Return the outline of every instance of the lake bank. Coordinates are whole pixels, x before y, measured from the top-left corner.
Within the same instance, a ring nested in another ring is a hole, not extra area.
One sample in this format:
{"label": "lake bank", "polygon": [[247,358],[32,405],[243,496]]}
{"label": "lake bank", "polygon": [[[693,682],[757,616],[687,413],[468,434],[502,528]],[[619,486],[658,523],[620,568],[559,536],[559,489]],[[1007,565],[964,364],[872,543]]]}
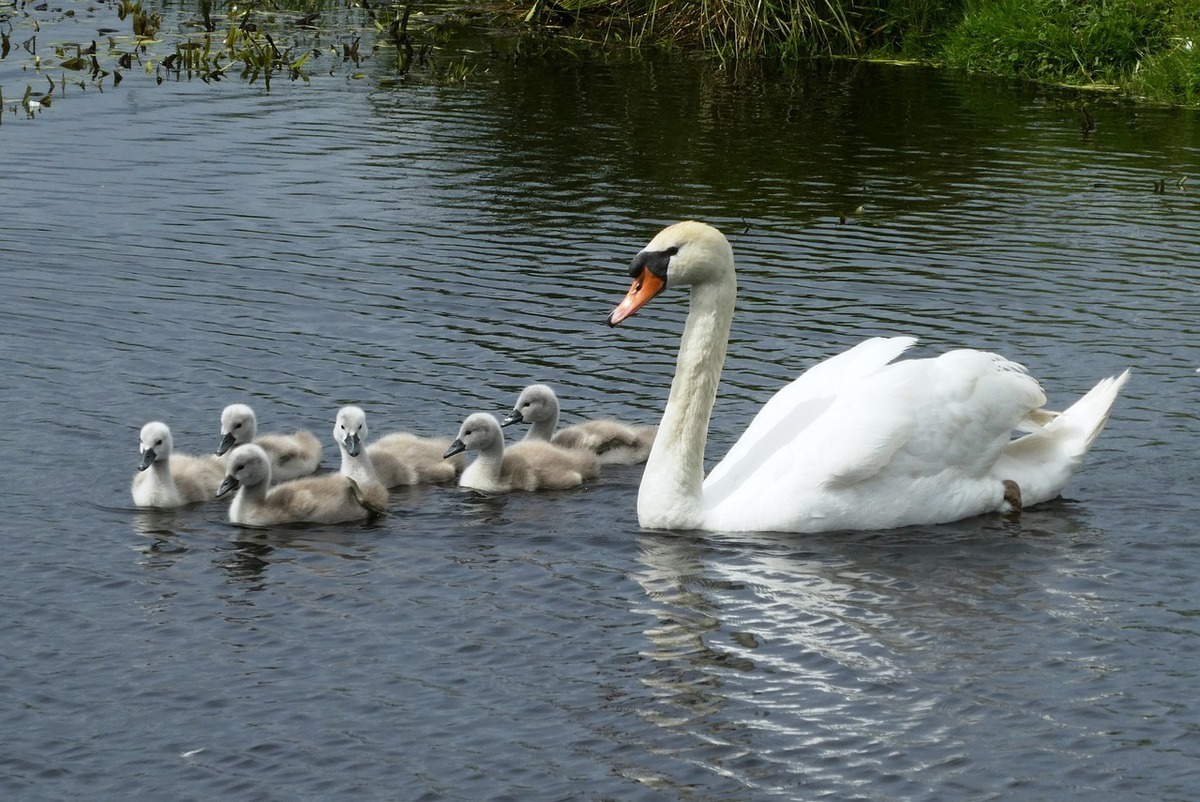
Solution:
{"label": "lake bank", "polygon": [[960,1],[922,10],[920,2],[857,4],[853,15],[836,2],[823,6],[823,15],[804,17],[805,4],[787,4],[787,17],[781,4],[759,3],[749,10],[738,3],[576,2],[454,2],[352,6],[336,0],[318,11],[298,2],[242,7],[223,14],[203,0],[170,8],[125,0],[107,6],[75,2],[53,7],[25,5],[5,13],[0,30],[0,91],[9,110],[32,114],[76,89],[106,91],[135,76],[161,82],[193,79],[209,83],[238,78],[270,90],[272,81],[308,81],[329,76],[389,83],[455,83],[485,78],[497,60],[563,56],[624,57],[631,53],[701,55],[720,69],[782,74],[817,56],[899,64],[917,64],[1092,90],[1145,103],[1194,106],[1200,103],[1200,51],[1193,49],[1193,34],[1200,26],[1200,2],[1169,4],[1155,0],[1073,4],[1069,10],[1043,0],[1028,4],[989,0],[966,9]]}
{"label": "lake bank", "polygon": [[1068,4],[1053,0],[984,0],[975,3],[878,0],[871,2],[786,3],[737,0],[715,3],[629,0],[613,3],[586,0],[558,3],[524,1],[495,4],[496,16],[511,25],[528,25],[565,38],[661,48],[701,50],[725,62],[759,58],[795,60],[819,54],[885,61],[897,60],[1071,87],[1101,89],[1146,102],[1193,106],[1200,104],[1200,51],[1194,47],[1200,27],[1200,2],[1169,3],[1164,0],[1084,0]]}

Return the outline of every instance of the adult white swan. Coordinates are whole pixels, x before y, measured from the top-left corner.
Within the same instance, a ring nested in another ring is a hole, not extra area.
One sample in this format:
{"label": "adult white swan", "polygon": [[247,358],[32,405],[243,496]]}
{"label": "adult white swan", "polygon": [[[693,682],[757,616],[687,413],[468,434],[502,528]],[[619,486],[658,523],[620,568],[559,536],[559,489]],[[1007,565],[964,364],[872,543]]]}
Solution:
{"label": "adult white swan", "polygon": [[[634,280],[626,297],[609,316],[609,325],[618,325],[666,287],[691,286],[691,301],[669,396],[639,490],[638,521],[646,528],[805,532],[882,528],[948,522],[1056,498],[1103,426],[1129,371],[1102,381],[1061,415],[1046,411],[1044,392],[1022,366],[992,353],[960,349],[932,358],[892,361],[916,341],[912,337],[872,338],[811,368],[769,400],[724,459],[704,479],[703,463],[708,424],[725,355],[737,289],[732,248],[717,228],[689,220],[663,229],[634,259],[629,271]],[[1030,433],[1013,440],[1014,429]]]}

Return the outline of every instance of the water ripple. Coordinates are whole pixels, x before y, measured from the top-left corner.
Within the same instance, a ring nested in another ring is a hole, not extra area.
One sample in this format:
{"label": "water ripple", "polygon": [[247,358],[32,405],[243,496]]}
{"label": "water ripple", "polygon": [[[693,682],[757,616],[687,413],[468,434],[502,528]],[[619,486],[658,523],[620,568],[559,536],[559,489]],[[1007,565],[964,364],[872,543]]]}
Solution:
{"label": "water ripple", "polygon": [[[928,72],[836,65],[767,81],[676,63],[496,63],[494,79],[460,87],[281,86],[266,95],[231,82],[86,97],[0,129],[20,202],[6,208],[0,310],[4,408],[20,430],[3,448],[9,475],[3,610],[10,646],[0,682],[7,699],[0,788],[10,795],[460,799],[1183,798],[1199,751],[1187,700],[1200,670],[1194,657],[1196,419],[1195,200],[1187,189],[1152,187],[1196,162],[1189,120],[1175,112],[1095,105],[1096,133],[1082,139],[1072,106],[1055,95]],[[1136,377],[1066,499],[1025,513],[1018,526],[995,521],[812,538],[639,532],[633,507],[641,468],[610,471],[581,491],[491,498],[439,486],[394,493],[390,515],[372,527],[242,531],[227,525],[221,504],[161,514],[129,508],[137,427],[152,416],[168,419],[182,449],[211,450],[224,404],[249,399],[266,430],[304,425],[324,437],[341,403],[363,404],[377,434],[398,428],[449,436],[470,411],[505,412],[530,380],[558,386],[567,420],[608,414],[653,422],[667,394],[685,298],[669,292],[619,330],[602,323],[627,286],[626,265],[663,223],[696,215],[728,231],[739,259],[741,292],[708,451],[717,459],[771,392],[809,365],[870,335],[916,333],[919,354],[964,345],[997,349],[1029,365],[1057,404],[1131,363]]]}

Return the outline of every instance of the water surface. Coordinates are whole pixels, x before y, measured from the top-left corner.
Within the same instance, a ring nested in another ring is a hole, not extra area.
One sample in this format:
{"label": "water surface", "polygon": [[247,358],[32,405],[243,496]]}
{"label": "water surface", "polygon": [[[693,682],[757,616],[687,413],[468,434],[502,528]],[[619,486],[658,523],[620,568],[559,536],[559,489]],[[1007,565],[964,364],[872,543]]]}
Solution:
{"label": "water surface", "polygon": [[[8,109],[0,127],[5,205],[0,221],[0,404],[7,422],[3,543],[0,786],[9,798],[500,799],[1189,799],[1197,781],[1200,721],[1191,702],[1197,680],[1196,385],[1197,200],[1180,178],[1198,163],[1196,116],[921,70],[824,64],[782,74],[724,72],[687,59],[499,59],[463,85],[380,85],[381,75],[258,85],[129,80],[112,92],[81,92],[29,118]],[[528,381],[558,386],[569,420],[609,414],[652,423],[665,399],[684,302],[668,293],[617,331],[602,322],[625,290],[627,261],[666,222],[703,218],[727,231],[739,256],[741,298],[708,450],[716,460],[773,390],[815,361],[871,335],[915,333],[921,355],[956,346],[996,349],[1030,367],[1058,407],[1127,365],[1136,372],[1108,427],[1062,500],[1026,512],[1017,524],[989,518],[892,532],[805,536],[642,532],[634,508],[639,469],[614,469],[579,491],[483,498],[441,486],[394,493],[389,517],[373,525],[239,531],[219,503],[173,512],[135,511],[128,500],[142,422],[165,419],[182,451],[215,450],[223,405],[251,402],[265,431],[304,426],[326,438],[340,404],[363,405],[376,434],[399,429],[450,436],[470,411],[505,412]],[[1085,104],[1097,127],[1081,130]]]}

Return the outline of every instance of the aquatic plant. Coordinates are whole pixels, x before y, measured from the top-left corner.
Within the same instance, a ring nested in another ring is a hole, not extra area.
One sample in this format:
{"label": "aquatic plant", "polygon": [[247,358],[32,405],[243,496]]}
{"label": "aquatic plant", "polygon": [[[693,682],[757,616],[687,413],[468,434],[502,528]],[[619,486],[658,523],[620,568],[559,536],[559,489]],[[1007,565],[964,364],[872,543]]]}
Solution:
{"label": "aquatic plant", "polygon": [[196,79],[209,82],[235,77],[270,91],[273,80],[306,81],[323,74],[360,79],[372,71],[382,85],[406,82],[458,83],[487,71],[487,60],[503,54],[512,59],[619,47],[694,48],[712,55],[726,68],[739,69],[766,59],[787,65],[815,55],[915,59],[1001,75],[1068,84],[1110,85],[1141,97],[1200,104],[1200,0],[606,0],[440,0],[434,3],[392,0],[190,0],[169,8],[159,0],[111,0],[111,5],[87,6],[88,14],[116,13],[124,29],[100,28],[97,41],[39,44],[39,20],[74,14],[70,0],[65,5],[19,4],[0,21],[0,59],[27,58],[26,70],[38,75],[62,71],[47,94],[35,80],[25,110],[36,110],[69,87],[116,87],[136,65],[158,81]]}
{"label": "aquatic plant", "polygon": [[[384,2],[349,0],[199,0],[171,10],[153,0],[114,0],[109,8],[123,27],[99,27],[100,37],[90,42],[38,43],[46,29],[77,14],[70,0],[62,6],[23,4],[17,10],[0,17],[0,61],[24,58],[20,71],[47,77],[49,89],[43,92],[39,83],[31,81],[22,100],[4,98],[9,111],[25,110],[29,114],[49,105],[53,93],[64,94],[69,85],[84,89],[119,85],[136,66],[157,81],[197,79],[210,83],[232,77],[270,89],[273,80],[308,81],[315,75],[345,73],[352,79],[365,78],[364,63],[374,60],[382,83],[395,83],[414,77],[430,82],[462,82],[481,69],[473,54],[441,55],[458,20],[452,16],[417,13],[411,0]],[[103,18],[105,6],[88,6],[87,13]],[[49,77],[52,70],[64,73],[58,81]]]}

